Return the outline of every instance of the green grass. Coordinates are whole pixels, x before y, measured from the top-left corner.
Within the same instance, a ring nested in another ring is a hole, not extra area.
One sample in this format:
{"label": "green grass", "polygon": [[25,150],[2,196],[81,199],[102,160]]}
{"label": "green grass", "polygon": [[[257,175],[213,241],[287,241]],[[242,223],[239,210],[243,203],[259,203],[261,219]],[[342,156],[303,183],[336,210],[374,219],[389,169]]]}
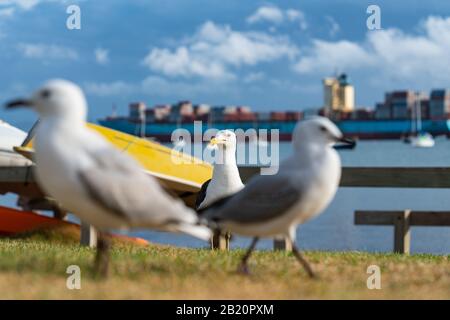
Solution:
{"label": "green grass", "polygon": [[[229,252],[212,251],[205,249],[189,249],[158,245],[141,246],[115,239],[111,256],[111,276],[105,280],[95,279],[92,269],[95,250],[78,246],[78,230],[69,228],[31,233],[18,238],[0,238],[0,298],[14,299],[93,298],[107,299],[111,298],[158,299],[232,299],[309,299],[313,298],[334,299],[371,299],[396,298],[400,299],[421,298],[450,299],[450,260],[448,256],[423,255],[372,254],[357,252],[307,252],[306,256],[319,276],[317,280],[309,279],[289,252],[256,251],[250,262],[252,273],[249,277],[236,274],[235,270],[244,250],[233,250]],[[82,290],[67,290],[66,285],[66,268],[73,264],[80,266],[82,273]],[[382,274],[382,290],[367,290],[367,267],[373,264],[380,266]]]}

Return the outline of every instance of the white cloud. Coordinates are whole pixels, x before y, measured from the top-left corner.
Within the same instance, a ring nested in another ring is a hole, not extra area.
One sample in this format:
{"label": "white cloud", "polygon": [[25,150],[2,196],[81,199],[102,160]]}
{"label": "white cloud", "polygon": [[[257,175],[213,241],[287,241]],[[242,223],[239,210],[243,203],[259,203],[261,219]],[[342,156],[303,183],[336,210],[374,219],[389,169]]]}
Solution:
{"label": "white cloud", "polygon": [[[13,6],[18,7],[25,10],[29,10],[33,8],[41,2],[43,1],[41,0],[0,0],[0,6]],[[52,0],[55,1],[57,0]]]}
{"label": "white cloud", "polygon": [[98,96],[121,96],[131,94],[144,94],[150,96],[173,96],[174,93],[181,97],[191,97],[197,94],[208,94],[212,92],[218,93],[221,92],[229,92],[230,88],[229,86],[224,86],[219,82],[212,82],[205,79],[198,81],[170,81],[164,78],[157,76],[149,76],[142,81],[133,83],[122,81],[118,81],[107,83],[88,82],[84,84],[84,88],[87,93]]}
{"label": "white cloud", "polygon": [[59,59],[78,60],[78,53],[74,50],[70,48],[62,46],[52,44],[32,43],[22,43],[17,46],[19,50],[25,58],[43,59]]}
{"label": "white cloud", "polygon": [[333,37],[340,31],[340,26],[333,17],[329,16],[326,16],[325,18],[329,24],[330,25],[329,34],[332,38]]}
{"label": "white cloud", "polygon": [[301,30],[306,30],[308,26],[304,13],[300,10],[292,9],[283,10],[274,5],[265,5],[260,7],[251,15],[246,19],[247,23],[252,24],[263,22],[269,22],[275,24],[280,24],[286,21],[293,22],[298,22]]}
{"label": "white cloud", "polygon": [[247,22],[251,24],[263,21],[266,21],[274,23],[279,23],[283,22],[284,18],[284,14],[278,7],[274,6],[263,6],[259,8],[252,14],[252,15],[247,18]]}
{"label": "white cloud", "polygon": [[450,57],[448,53],[450,49],[450,17],[445,18],[430,16],[422,23],[420,32],[415,34],[409,34],[393,28],[368,32],[364,41],[360,43],[342,40],[338,41],[332,41],[314,40],[312,47],[306,50],[306,54],[300,58],[294,69],[300,73],[332,72],[337,69],[342,70],[363,70],[367,74],[373,73],[381,83],[384,78],[403,80],[415,83],[433,81],[438,84],[450,80]]}
{"label": "white cloud", "polygon": [[169,81],[166,79],[156,76],[150,76],[141,81],[140,88],[142,92],[148,95],[171,96],[176,92],[179,96],[183,97],[194,96],[198,94],[202,94],[211,93],[213,90],[215,93],[227,91],[227,87],[221,85],[220,82],[213,82],[205,80],[195,81]]}
{"label": "white cloud", "polygon": [[344,40],[336,42],[330,42],[319,40],[314,40],[312,47],[308,49],[308,53],[300,59],[298,63],[293,68],[300,73],[331,72],[337,68],[340,70],[349,70],[353,68],[358,68],[364,65],[371,64],[373,58],[366,51],[357,44],[349,41]]}
{"label": "white cloud", "polygon": [[232,30],[229,25],[218,25],[209,21],[201,26],[198,31],[183,44],[172,50],[165,48],[153,48],[148,55],[144,58],[143,63],[153,71],[159,72],[168,76],[178,76],[189,77],[196,76],[215,79],[230,79],[234,78],[233,68],[238,68],[242,66],[253,66],[263,62],[268,62],[287,57],[291,59],[295,57],[298,51],[297,47],[291,43],[288,37],[274,36],[259,32],[241,32]]}
{"label": "white cloud", "polygon": [[105,49],[101,48],[97,48],[94,52],[95,58],[97,63],[101,65],[105,65],[109,63],[109,51]]}
{"label": "white cloud", "polygon": [[11,15],[12,15],[18,10],[14,10],[17,9],[26,10],[30,10],[34,8],[38,5],[42,3],[57,3],[68,4],[66,5],[77,3],[85,0],[0,0],[0,8],[2,7],[6,9],[11,10]]}
{"label": "white cloud", "polygon": [[302,30],[306,30],[308,27],[308,26],[304,13],[301,11],[293,9],[287,9],[285,13],[288,20],[292,22],[299,22],[300,29]]}
{"label": "white cloud", "polygon": [[109,96],[129,94],[137,92],[135,85],[127,83],[123,81],[116,81],[109,83],[103,83],[89,82],[84,85],[86,92],[94,95],[101,96]]}
{"label": "white cloud", "polygon": [[15,12],[15,8],[11,7],[8,8],[0,9],[0,17],[9,17],[13,16],[14,12]]}
{"label": "white cloud", "polygon": [[172,52],[168,49],[155,48],[144,58],[144,64],[154,71],[157,71],[169,76],[186,76],[184,77],[197,76],[215,78],[229,78],[233,76],[230,73],[226,71],[224,65],[218,61],[210,60],[197,53],[192,53],[187,47],[181,46]]}

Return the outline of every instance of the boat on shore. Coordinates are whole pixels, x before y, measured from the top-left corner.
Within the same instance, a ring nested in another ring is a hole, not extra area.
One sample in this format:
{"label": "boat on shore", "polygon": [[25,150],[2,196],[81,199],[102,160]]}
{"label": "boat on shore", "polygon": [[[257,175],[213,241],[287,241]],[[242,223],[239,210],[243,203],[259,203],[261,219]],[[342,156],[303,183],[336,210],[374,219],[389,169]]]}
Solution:
{"label": "boat on shore", "polygon": [[0,121],[0,166],[4,167],[17,166],[26,166],[32,164],[29,160],[21,156],[14,151],[14,147],[22,144],[26,137],[27,133],[1,120]]}

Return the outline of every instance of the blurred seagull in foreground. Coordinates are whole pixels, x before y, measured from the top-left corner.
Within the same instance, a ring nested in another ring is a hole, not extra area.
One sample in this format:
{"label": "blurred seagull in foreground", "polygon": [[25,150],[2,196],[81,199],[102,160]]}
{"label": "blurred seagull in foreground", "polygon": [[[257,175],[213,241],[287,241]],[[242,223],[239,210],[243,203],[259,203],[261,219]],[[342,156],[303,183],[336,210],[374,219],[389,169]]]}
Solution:
{"label": "blurred seagull in foreground", "polygon": [[199,210],[204,209],[216,201],[234,194],[241,190],[244,186],[240,177],[236,161],[236,136],[234,132],[229,130],[222,130],[217,132],[216,136],[210,140],[210,146],[216,147],[216,161],[213,167],[213,174],[212,178],[203,184],[196,200],[196,209]]}
{"label": "blurred seagull in foreground", "polygon": [[248,260],[260,237],[270,237],[274,238],[285,237],[291,241],[294,254],[310,277],[314,277],[313,270],[295,245],[296,227],[319,215],[328,205],[334,197],[337,190],[341,174],[341,163],[338,153],[333,149],[333,145],[339,141],[348,143],[339,129],[328,119],[321,117],[316,117],[298,124],[294,130],[293,137],[293,154],[281,163],[277,175],[254,176],[241,191],[229,198],[220,200],[205,210],[202,216],[218,228],[242,235],[254,237],[250,247],[242,260],[238,270],[244,273],[248,273]]}
{"label": "blurred seagull in foreground", "polygon": [[97,228],[100,232],[98,241],[96,261],[96,271],[101,275],[107,275],[109,258],[108,251],[110,246],[107,239],[102,233],[111,229],[139,227],[186,233],[206,241],[210,239],[211,233],[208,228],[198,225],[198,218],[194,211],[184,206],[182,202],[173,198],[166,193],[155,179],[147,174],[133,159],[117,150],[102,137],[85,126],[87,106],[82,90],[73,83],[62,80],[51,80],[34,93],[29,99],[13,101],[7,104],[7,109],[25,105],[34,108],[39,114],[41,119],[34,142],[37,180],[46,193],[59,202],[63,207]]}

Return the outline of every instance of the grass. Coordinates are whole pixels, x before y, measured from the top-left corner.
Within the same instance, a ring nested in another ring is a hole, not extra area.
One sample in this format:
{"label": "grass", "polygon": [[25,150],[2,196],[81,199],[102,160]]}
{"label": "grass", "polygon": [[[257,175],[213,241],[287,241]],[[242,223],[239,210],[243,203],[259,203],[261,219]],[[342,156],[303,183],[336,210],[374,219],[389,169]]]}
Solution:
{"label": "grass", "polygon": [[[306,256],[319,276],[318,280],[309,279],[291,254],[285,252],[257,251],[251,260],[252,276],[245,277],[235,273],[235,269],[244,250],[233,250],[229,252],[212,251],[205,249],[189,249],[158,245],[141,246],[122,240],[115,240],[111,258],[111,276],[106,280],[98,280],[93,276],[92,269],[94,250],[78,246],[78,230],[70,227],[35,232],[16,238],[0,238],[0,299],[196,299],[395,299],[450,299],[450,256],[419,255],[405,256],[394,254],[374,254],[358,252],[306,252]],[[82,269],[81,290],[69,290],[66,286],[66,268],[74,263]],[[368,275],[366,271],[368,266],[375,264],[381,267],[381,290],[368,290],[366,284]]]}

